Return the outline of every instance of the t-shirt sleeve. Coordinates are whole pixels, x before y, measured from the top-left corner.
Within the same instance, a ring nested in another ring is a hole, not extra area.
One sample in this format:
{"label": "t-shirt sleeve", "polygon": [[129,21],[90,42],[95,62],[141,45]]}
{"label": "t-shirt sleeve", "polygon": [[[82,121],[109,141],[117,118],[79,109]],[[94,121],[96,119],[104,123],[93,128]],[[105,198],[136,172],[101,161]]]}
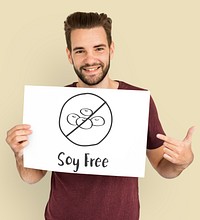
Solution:
{"label": "t-shirt sleeve", "polygon": [[148,134],[147,141],[147,149],[155,149],[159,147],[163,144],[163,141],[157,138],[156,136],[158,133],[161,134],[165,134],[165,133],[160,122],[156,106],[152,97],[150,97],[150,101],[149,116]]}

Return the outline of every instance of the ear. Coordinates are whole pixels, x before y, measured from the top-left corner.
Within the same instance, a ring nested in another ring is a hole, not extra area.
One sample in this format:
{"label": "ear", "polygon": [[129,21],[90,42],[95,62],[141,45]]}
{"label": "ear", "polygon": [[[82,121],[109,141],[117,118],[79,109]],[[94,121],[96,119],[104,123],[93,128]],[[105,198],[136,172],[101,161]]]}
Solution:
{"label": "ear", "polygon": [[67,48],[66,47],[66,51],[69,62],[72,64],[72,58],[70,50]]}
{"label": "ear", "polygon": [[114,50],[115,48],[113,40],[110,46],[110,58],[112,59],[114,55]]}

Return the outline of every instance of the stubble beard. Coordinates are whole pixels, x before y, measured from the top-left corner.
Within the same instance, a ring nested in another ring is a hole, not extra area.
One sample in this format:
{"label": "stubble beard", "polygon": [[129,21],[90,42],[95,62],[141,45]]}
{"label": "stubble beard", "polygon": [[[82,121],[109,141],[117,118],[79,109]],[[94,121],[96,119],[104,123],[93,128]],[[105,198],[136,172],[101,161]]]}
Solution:
{"label": "stubble beard", "polygon": [[[74,63],[73,66],[74,70],[81,81],[87,85],[91,86],[96,85],[103,81],[104,79],[108,73],[110,66],[110,58],[108,64],[109,65],[105,66],[105,68],[103,63],[95,63],[91,65],[87,64],[83,66],[81,66],[79,70],[74,66]],[[99,65],[102,71],[97,75],[99,76],[94,77],[86,76],[83,74],[83,70],[85,67],[96,66],[94,65]]]}

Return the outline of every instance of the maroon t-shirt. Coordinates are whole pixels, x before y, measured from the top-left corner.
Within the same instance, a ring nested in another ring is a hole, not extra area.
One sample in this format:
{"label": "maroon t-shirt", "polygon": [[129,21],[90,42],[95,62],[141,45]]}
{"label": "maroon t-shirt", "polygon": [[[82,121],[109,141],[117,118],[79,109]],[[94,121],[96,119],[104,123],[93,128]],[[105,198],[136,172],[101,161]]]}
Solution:
{"label": "maroon t-shirt", "polygon": [[[52,172],[50,197],[45,210],[45,219],[48,220],[139,220],[139,207],[138,184],[138,178],[134,177],[124,177],[106,176],[96,175],[74,174],[58,172]],[[148,149],[154,149],[162,145],[162,141],[156,138],[156,134],[160,133],[164,134],[161,124],[159,120],[155,104],[151,96],[150,100],[149,119],[147,146]],[[143,90],[143,89],[133,86],[119,80],[119,85],[118,89],[139,90]],[[76,83],[72,83],[69,87],[76,87]]]}

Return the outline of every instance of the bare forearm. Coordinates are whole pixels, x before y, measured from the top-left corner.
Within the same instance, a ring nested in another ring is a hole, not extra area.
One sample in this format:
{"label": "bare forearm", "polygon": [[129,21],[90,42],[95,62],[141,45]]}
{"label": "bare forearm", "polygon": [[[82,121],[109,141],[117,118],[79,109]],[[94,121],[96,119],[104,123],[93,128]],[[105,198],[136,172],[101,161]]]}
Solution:
{"label": "bare forearm", "polygon": [[182,166],[179,166],[172,163],[168,161],[164,158],[163,158],[158,165],[156,169],[159,174],[165,178],[169,178],[168,179],[174,178],[180,175],[184,169]]}
{"label": "bare forearm", "polygon": [[43,178],[45,176],[46,172],[46,171],[34,169],[26,168],[23,166],[23,156],[19,157],[20,156],[15,155],[16,161],[16,165],[20,176],[24,182],[31,184],[33,184],[37,182]]}

